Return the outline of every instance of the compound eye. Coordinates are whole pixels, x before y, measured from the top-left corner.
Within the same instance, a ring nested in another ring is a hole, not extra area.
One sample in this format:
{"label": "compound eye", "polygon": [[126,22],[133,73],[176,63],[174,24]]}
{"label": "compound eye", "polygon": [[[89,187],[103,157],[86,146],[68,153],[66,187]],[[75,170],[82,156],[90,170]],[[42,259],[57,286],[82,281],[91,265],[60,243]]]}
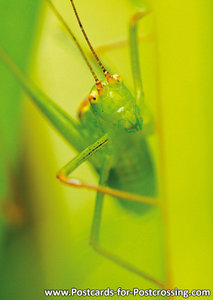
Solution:
{"label": "compound eye", "polygon": [[99,97],[99,95],[97,91],[92,91],[89,96],[89,102],[93,104],[98,103]]}

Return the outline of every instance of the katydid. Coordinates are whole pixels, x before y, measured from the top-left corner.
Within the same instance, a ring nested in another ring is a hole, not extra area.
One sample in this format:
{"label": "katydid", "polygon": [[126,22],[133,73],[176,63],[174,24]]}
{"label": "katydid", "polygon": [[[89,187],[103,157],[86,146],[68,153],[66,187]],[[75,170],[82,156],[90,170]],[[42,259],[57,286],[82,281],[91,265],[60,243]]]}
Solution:
{"label": "katydid", "polygon": [[[36,105],[59,132],[59,133],[80,153],[58,172],[57,177],[62,183],[75,187],[89,189],[97,191],[96,202],[90,240],[91,245],[95,251],[121,266],[159,286],[164,288],[166,284],[143,272],[134,266],[116,256],[109,251],[102,248],[99,243],[99,233],[104,197],[107,194],[117,199],[124,208],[138,214],[144,214],[147,209],[160,205],[157,195],[157,183],[154,164],[150,152],[146,137],[153,132],[152,118],[147,111],[144,101],[144,94],[139,63],[139,57],[137,41],[137,31],[138,21],[147,15],[150,11],[142,11],[135,14],[130,21],[129,41],[130,47],[132,71],[135,89],[134,96],[125,85],[120,75],[110,73],[101,62],[87,36],[78,14],[73,0],[70,0],[78,22],[87,43],[98,66],[102,72],[105,80],[99,79],[92,67],[87,56],[70,28],[50,0],[46,0],[53,12],[63,25],[77,46],[94,79],[95,83],[88,96],[79,107],[79,121],[77,122],[57,105],[35,85],[32,81],[28,79],[10,58],[1,47],[0,54],[1,58],[13,73],[23,87],[25,91]],[[99,175],[99,185],[95,186],[77,179],[70,177],[71,173],[86,160],[90,162]]]}

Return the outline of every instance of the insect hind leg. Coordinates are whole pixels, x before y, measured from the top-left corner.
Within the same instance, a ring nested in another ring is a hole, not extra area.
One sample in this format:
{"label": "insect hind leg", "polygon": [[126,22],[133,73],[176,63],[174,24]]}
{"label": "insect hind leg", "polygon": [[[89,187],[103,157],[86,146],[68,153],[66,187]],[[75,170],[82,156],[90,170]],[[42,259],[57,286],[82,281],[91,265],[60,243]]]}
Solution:
{"label": "insect hind leg", "polygon": [[[105,194],[97,192],[95,207],[92,226],[91,231],[90,240],[90,244],[97,253],[113,262],[118,265],[131,272],[141,277],[146,280],[147,280],[164,289],[166,288],[166,284],[156,279],[142,271],[136,267],[125,260],[112,253],[112,252],[105,249],[101,246],[99,241],[101,222],[103,208],[104,198]],[[107,182],[109,174],[110,169],[110,165],[106,159],[101,170],[99,184],[104,186]]]}

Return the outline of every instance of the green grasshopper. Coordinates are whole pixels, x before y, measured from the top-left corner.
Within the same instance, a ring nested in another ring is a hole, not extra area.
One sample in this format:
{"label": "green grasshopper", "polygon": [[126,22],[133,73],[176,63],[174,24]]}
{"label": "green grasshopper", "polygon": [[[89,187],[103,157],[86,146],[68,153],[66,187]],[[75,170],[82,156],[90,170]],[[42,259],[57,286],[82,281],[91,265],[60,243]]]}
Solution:
{"label": "green grasshopper", "polygon": [[[135,89],[134,96],[123,82],[120,75],[110,73],[104,66],[97,55],[86,34],[73,1],[70,1],[83,34],[95,60],[103,73],[104,80],[100,80],[93,69],[87,57],[75,36],[65,21],[50,0],[46,0],[53,12],[63,25],[75,43],[90,70],[95,82],[88,96],[79,107],[79,122],[76,121],[58,106],[33,83],[29,80],[9,57],[4,50],[0,47],[0,57],[14,74],[34,103],[67,141],[80,153],[58,172],[57,177],[62,183],[70,186],[92,190],[97,192],[90,242],[95,251],[119,265],[161,287],[165,288],[166,284],[145,273],[101,247],[99,243],[99,235],[103,205],[104,195],[109,195],[118,199],[121,205],[130,211],[141,214],[151,207],[160,205],[157,195],[157,185],[156,174],[146,137],[153,133],[153,121],[144,103],[144,94],[139,63],[139,57],[137,41],[137,28],[139,20],[147,15],[149,11],[138,12],[132,18],[130,24],[130,47],[132,71]],[[71,173],[86,160],[90,162],[99,175],[99,185],[92,185],[71,177]]]}

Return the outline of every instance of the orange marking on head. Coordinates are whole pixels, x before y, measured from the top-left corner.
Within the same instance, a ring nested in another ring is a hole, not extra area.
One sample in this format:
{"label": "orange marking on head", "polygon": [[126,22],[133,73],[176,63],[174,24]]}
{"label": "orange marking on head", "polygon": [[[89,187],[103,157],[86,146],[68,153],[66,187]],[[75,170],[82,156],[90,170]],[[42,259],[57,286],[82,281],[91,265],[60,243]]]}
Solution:
{"label": "orange marking on head", "polygon": [[90,105],[88,98],[87,96],[82,102],[79,107],[78,110],[78,115],[80,119],[84,113],[89,109]]}

